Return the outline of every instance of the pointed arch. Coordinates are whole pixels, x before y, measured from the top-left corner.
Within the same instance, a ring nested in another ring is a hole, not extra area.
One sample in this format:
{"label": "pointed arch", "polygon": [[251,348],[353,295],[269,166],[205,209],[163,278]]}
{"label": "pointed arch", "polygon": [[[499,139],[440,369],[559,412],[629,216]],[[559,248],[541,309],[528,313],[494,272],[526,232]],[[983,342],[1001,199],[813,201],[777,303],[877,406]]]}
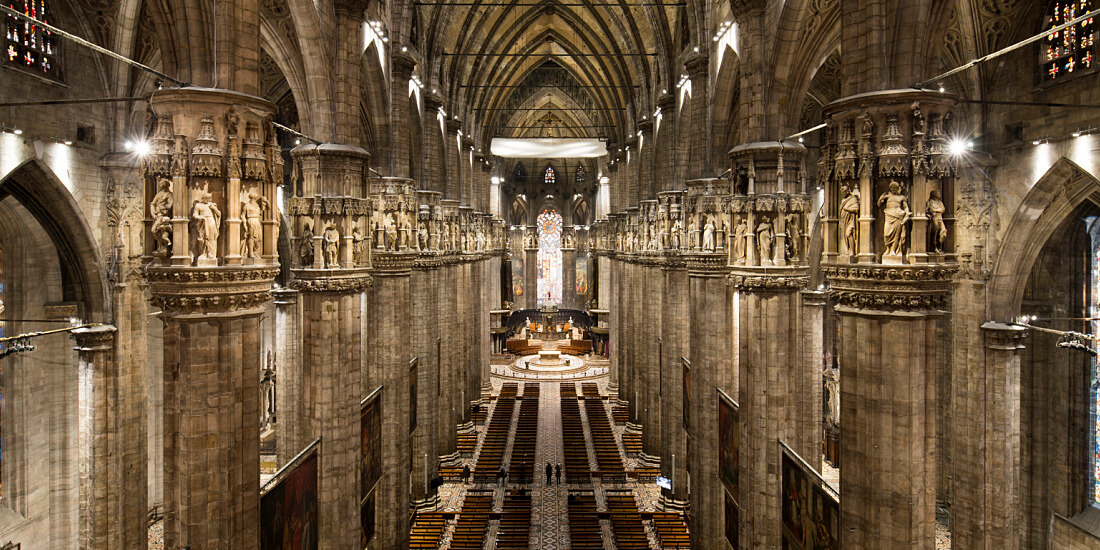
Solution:
{"label": "pointed arch", "polygon": [[998,255],[991,274],[990,295],[1003,298],[998,300],[991,300],[991,318],[1001,322],[1009,321],[1019,314],[1025,287],[1036,259],[1053,233],[1082,202],[1090,199],[1100,204],[1100,181],[1067,158],[1063,157],[1054,163],[1029,191],[1017,209],[1000,244]]}
{"label": "pointed arch", "polygon": [[61,267],[63,298],[67,301],[83,302],[86,319],[97,322],[106,321],[108,291],[100,253],[90,227],[73,196],[51,169],[37,160],[29,160],[2,177],[0,181],[0,199],[10,195],[21,203],[35,218],[47,233],[57,250]]}

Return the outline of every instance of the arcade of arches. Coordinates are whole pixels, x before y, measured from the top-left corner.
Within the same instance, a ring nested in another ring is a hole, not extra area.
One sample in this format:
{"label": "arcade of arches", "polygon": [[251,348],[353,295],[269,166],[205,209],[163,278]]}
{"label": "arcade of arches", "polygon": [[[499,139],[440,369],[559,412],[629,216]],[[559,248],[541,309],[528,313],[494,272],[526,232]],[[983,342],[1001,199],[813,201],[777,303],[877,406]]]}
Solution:
{"label": "arcade of arches", "polygon": [[[731,548],[1100,548],[1100,373],[1093,334],[1100,332],[1100,98],[1094,46],[1096,0],[232,0],[12,0],[4,3],[5,38],[0,80],[0,549],[82,549]],[[945,72],[1046,31],[1048,35],[965,71]],[[107,48],[141,67],[81,45],[61,30]]]}

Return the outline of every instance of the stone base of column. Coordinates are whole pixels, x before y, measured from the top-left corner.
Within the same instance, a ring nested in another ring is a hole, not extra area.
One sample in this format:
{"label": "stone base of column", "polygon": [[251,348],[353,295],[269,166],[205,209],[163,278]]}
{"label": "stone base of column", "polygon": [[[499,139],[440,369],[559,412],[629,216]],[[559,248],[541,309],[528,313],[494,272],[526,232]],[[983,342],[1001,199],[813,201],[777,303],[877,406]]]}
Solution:
{"label": "stone base of column", "polygon": [[458,433],[469,433],[475,430],[475,426],[472,420],[464,423],[459,424],[457,428]]}
{"label": "stone base of column", "polygon": [[418,512],[429,512],[436,511],[441,503],[438,493],[434,493],[425,499],[415,500],[411,502],[412,507]]}
{"label": "stone base of column", "polygon": [[625,432],[633,434],[642,432],[642,426],[632,422],[628,422],[625,426]]}
{"label": "stone base of column", "polygon": [[638,464],[642,467],[646,467],[659,468],[661,464],[661,457],[649,455],[644,452],[640,452],[637,458]]}
{"label": "stone base of column", "polygon": [[657,505],[657,509],[665,512],[684,513],[688,512],[689,502],[685,500],[680,500],[661,494],[658,499]]}
{"label": "stone base of column", "polygon": [[617,401],[618,394],[619,390],[619,387],[617,383],[609,383],[606,388],[608,395],[612,397],[612,399]]}
{"label": "stone base of column", "polygon": [[461,464],[461,457],[457,451],[446,455],[440,455],[439,460],[440,466],[445,468],[457,466]]}

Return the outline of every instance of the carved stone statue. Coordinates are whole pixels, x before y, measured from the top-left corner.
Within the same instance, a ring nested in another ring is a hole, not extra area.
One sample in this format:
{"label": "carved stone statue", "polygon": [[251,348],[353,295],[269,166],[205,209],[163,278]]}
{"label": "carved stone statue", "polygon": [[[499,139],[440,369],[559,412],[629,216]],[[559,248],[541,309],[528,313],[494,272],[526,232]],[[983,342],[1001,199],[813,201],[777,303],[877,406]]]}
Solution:
{"label": "carved stone statue", "polygon": [[693,218],[690,223],[689,228],[689,237],[691,244],[691,249],[697,250],[700,248],[699,237],[699,232],[697,223],[695,219]]}
{"label": "carved stone statue", "polygon": [[325,265],[326,268],[336,268],[340,267],[337,259],[340,235],[333,225],[329,224],[326,228],[323,234],[323,246]]}
{"label": "carved stone statue", "polygon": [[682,234],[683,230],[682,225],[679,219],[674,221],[671,232],[671,249],[677,250],[681,248],[681,242]]}
{"label": "carved stone statue", "polygon": [[429,233],[427,227],[427,223],[424,221],[420,221],[418,225],[418,238],[419,250],[424,251],[429,250]]}
{"label": "carved stone statue", "polygon": [[299,245],[299,254],[300,266],[303,268],[312,268],[314,261],[314,245],[313,241],[314,237],[311,227],[307,222],[300,236]]}
{"label": "carved stone statue", "polygon": [[266,200],[254,191],[249,194],[248,201],[242,204],[242,211],[243,225],[241,238],[243,246],[242,254],[251,258],[258,258],[261,247],[263,232],[262,225],[263,213],[267,210],[268,205]]}
{"label": "carved stone statue", "polygon": [[363,265],[366,261],[368,242],[357,224],[353,229],[352,233],[353,249],[353,261],[354,265]]}
{"label": "carved stone statue", "polygon": [[797,213],[788,213],[785,217],[786,243],[786,251],[788,260],[797,260],[799,256],[802,237],[801,226],[799,222],[799,217]]}
{"label": "carved stone statue", "polygon": [[746,256],[746,241],[749,230],[750,230],[748,222],[746,218],[742,218],[735,229],[733,244],[734,257],[736,261],[743,261]]}
{"label": "carved stone statue", "polygon": [[840,204],[840,231],[844,245],[844,253],[851,255],[857,253],[858,227],[857,223],[860,210],[860,196],[857,188],[849,190],[847,186],[841,186],[841,193],[845,195]]}
{"label": "carved stone statue", "polygon": [[386,218],[385,223],[385,250],[394,251],[397,244],[397,227],[396,214],[392,214],[391,217]]}
{"label": "carved stone statue", "polygon": [[411,228],[410,222],[407,220],[405,220],[400,229],[400,240],[399,249],[404,250],[409,249],[409,243]]}
{"label": "carved stone statue", "polygon": [[948,231],[943,219],[946,208],[941,199],[941,193],[937,190],[932,190],[928,201],[926,205],[926,210],[929,218],[928,235],[931,245],[931,249],[938,253],[942,253],[944,245],[947,239]]}
{"label": "carved stone statue", "polygon": [[774,234],[771,221],[765,217],[761,221],[756,230],[757,234],[757,241],[760,261],[761,265],[765,262],[771,263],[773,246]]}
{"label": "carved stone statue", "polygon": [[210,192],[204,192],[199,200],[195,202],[192,208],[191,217],[195,230],[196,246],[195,251],[200,259],[217,259],[217,243],[220,232],[221,212],[213,202]]}
{"label": "carved stone statue", "polygon": [[715,252],[715,227],[712,219],[707,219],[703,232],[703,250],[706,252]]}
{"label": "carved stone statue", "polygon": [[173,197],[170,180],[166,178],[161,178],[158,183],[158,191],[150,203],[150,209],[153,219],[151,231],[155,238],[157,244],[153,255],[164,258],[169,256],[172,243],[172,227],[171,220]]}
{"label": "carved stone statue", "polygon": [[885,247],[884,256],[901,257],[907,241],[907,230],[906,225],[912,216],[905,196],[901,194],[901,185],[896,181],[891,181],[887,192],[882,194],[876,203],[883,208],[884,224],[884,241]]}

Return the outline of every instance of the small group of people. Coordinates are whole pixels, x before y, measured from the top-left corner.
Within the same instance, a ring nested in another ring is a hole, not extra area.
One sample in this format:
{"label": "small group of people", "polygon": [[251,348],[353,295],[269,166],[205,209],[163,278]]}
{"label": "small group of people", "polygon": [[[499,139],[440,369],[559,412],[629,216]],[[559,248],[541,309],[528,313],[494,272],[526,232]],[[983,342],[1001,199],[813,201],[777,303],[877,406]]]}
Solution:
{"label": "small group of people", "polygon": [[546,480],[546,484],[549,485],[553,484],[553,480],[552,478],[556,471],[556,481],[560,486],[561,482],[562,468],[560,463],[557,464],[555,469],[548,461],[545,468]]}

